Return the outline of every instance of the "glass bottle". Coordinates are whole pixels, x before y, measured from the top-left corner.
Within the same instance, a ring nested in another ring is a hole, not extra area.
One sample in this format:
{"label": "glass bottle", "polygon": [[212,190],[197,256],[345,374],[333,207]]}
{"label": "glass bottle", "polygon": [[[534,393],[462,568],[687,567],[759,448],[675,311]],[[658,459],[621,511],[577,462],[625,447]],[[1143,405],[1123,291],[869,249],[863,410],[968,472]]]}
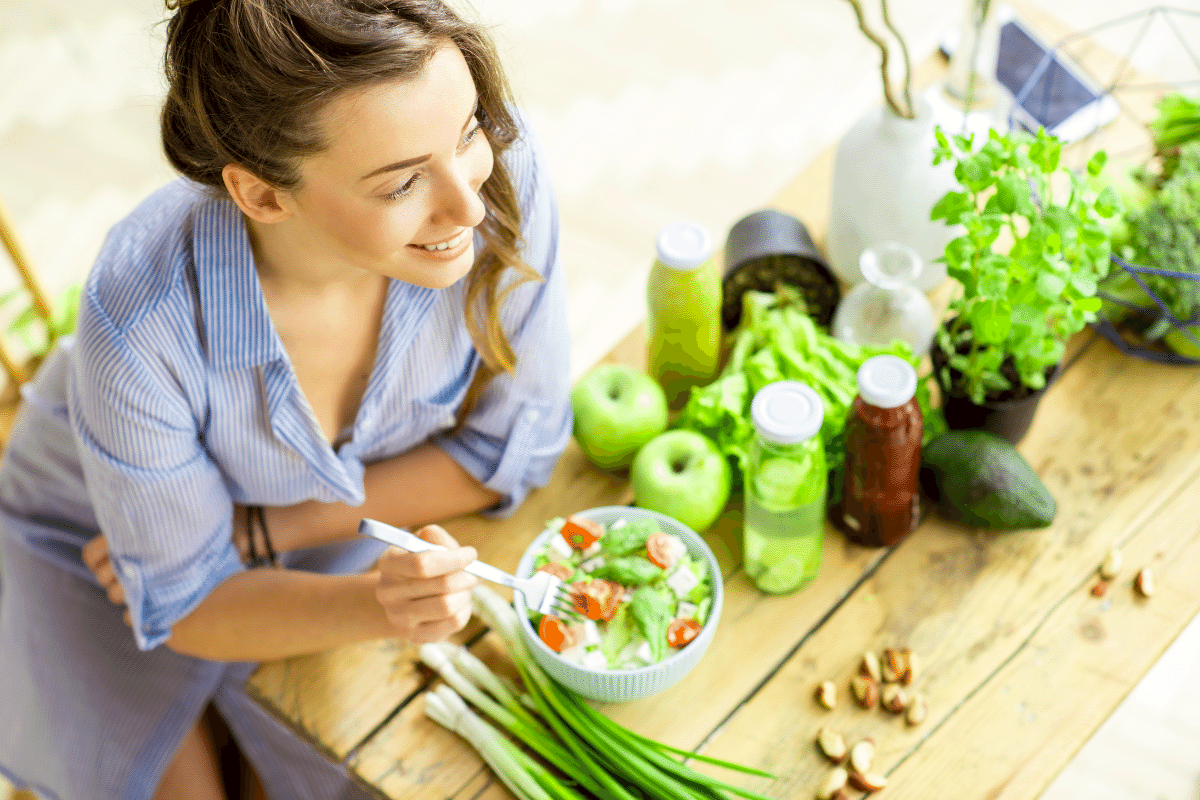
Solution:
{"label": "glass bottle", "polygon": [[904,539],[919,524],[919,503],[918,484],[924,419],[915,395],[917,380],[915,369],[904,359],[891,355],[870,357],[857,372],[858,394],[853,402],[845,430],[846,460],[841,504],[832,515],[834,523],[855,543],[873,547],[893,545]]}
{"label": "glass bottle", "polygon": [[859,344],[887,344],[894,339],[905,340],[919,357],[930,349],[936,330],[936,318],[930,301],[915,284],[923,268],[920,256],[911,247],[895,242],[887,242],[864,250],[858,264],[866,282],[851,288],[839,305],[832,324],[833,334],[842,341]]}
{"label": "glass bottle", "polygon": [[712,258],[713,242],[707,230],[696,222],[682,221],[665,225],[656,239],[657,258],[650,272],[647,293],[649,313],[647,323],[649,373],[662,385],[671,408],[677,409],[686,404],[690,387],[710,383],[718,373],[720,353],[722,292],[720,275]]}
{"label": "glass bottle", "polygon": [[818,573],[822,558],[826,505],[827,471],[823,444],[819,432],[825,415],[822,400],[810,386],[794,381],[780,381],[765,386],[753,397],[751,414],[756,433],[750,449],[744,492],[743,559],[746,573],[760,590],[774,594],[788,593],[807,585]]}

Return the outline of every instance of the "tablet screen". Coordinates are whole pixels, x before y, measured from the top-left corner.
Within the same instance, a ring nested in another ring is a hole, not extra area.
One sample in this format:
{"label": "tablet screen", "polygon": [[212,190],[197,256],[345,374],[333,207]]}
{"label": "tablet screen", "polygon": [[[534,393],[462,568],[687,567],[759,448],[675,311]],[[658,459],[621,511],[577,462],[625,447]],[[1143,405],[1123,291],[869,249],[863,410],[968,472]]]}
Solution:
{"label": "tablet screen", "polygon": [[[1090,103],[1098,99],[1100,95],[1082,83],[1056,59],[1052,58],[1050,62],[1027,93],[1021,105],[1035,120],[1048,129],[1052,129]],[[1045,56],[1045,50],[1018,25],[1010,21],[1001,26],[996,76],[1015,98],[1020,94]]]}

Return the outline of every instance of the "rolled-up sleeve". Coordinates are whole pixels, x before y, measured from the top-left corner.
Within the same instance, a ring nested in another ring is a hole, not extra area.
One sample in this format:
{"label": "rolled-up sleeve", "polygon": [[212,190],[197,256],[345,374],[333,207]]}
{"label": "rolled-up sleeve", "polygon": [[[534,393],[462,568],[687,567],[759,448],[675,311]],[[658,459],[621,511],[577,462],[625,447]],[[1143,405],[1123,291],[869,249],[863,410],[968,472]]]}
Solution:
{"label": "rolled-up sleeve", "polygon": [[193,610],[219,583],[244,568],[231,541],[232,502],[219,469],[203,446],[195,416],[171,365],[172,348],[180,347],[174,337],[148,323],[133,331],[118,329],[91,291],[82,298],[75,351],[75,370],[68,389],[68,409],[91,502],[120,583],[124,589],[138,647],[147,651],[168,639],[172,625]]}
{"label": "rolled-up sleeve", "polygon": [[457,433],[436,437],[436,442],[485,486],[505,496],[500,503],[486,513],[501,517],[514,511],[532,488],[546,485],[571,435],[573,423],[570,402],[570,342],[568,333],[566,283],[559,257],[559,221],[556,201],[540,149],[526,121],[522,120],[523,135],[505,156],[522,209],[523,258],[544,280],[525,282],[509,294],[501,311],[501,321],[517,358],[515,371],[495,377]]}

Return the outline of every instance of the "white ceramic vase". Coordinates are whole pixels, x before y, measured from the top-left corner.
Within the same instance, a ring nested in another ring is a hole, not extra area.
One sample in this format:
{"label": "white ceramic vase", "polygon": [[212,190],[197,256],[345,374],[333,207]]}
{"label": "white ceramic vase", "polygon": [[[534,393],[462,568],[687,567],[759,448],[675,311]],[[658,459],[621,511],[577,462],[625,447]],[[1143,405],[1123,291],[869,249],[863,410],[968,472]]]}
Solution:
{"label": "white ceramic vase", "polygon": [[945,265],[934,261],[942,257],[946,243],[959,234],[959,229],[928,219],[933,206],[948,191],[958,188],[951,161],[933,167],[935,120],[928,103],[920,97],[915,98],[917,117],[911,120],[900,117],[884,104],[873,108],[860,118],[840,141],[835,157],[830,220],[827,245],[832,269],[839,278],[853,286],[863,280],[858,263],[863,250],[890,240],[914,248],[926,266],[915,286],[926,292],[941,284],[946,278]]}

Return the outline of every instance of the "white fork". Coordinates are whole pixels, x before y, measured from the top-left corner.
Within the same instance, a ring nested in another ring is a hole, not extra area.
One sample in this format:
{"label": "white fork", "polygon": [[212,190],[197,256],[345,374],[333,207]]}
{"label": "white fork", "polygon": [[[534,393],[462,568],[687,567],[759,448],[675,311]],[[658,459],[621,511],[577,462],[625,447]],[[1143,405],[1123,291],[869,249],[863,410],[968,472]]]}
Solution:
{"label": "white fork", "polygon": [[[574,613],[574,606],[569,588],[565,587],[562,580],[546,572],[539,571],[527,579],[518,578],[484,562],[476,560],[464,567],[464,571],[491,582],[502,584],[522,593],[529,607],[542,614],[556,613],[561,616]],[[371,519],[362,518],[357,532],[414,553],[447,548],[428,542],[405,530]]]}

